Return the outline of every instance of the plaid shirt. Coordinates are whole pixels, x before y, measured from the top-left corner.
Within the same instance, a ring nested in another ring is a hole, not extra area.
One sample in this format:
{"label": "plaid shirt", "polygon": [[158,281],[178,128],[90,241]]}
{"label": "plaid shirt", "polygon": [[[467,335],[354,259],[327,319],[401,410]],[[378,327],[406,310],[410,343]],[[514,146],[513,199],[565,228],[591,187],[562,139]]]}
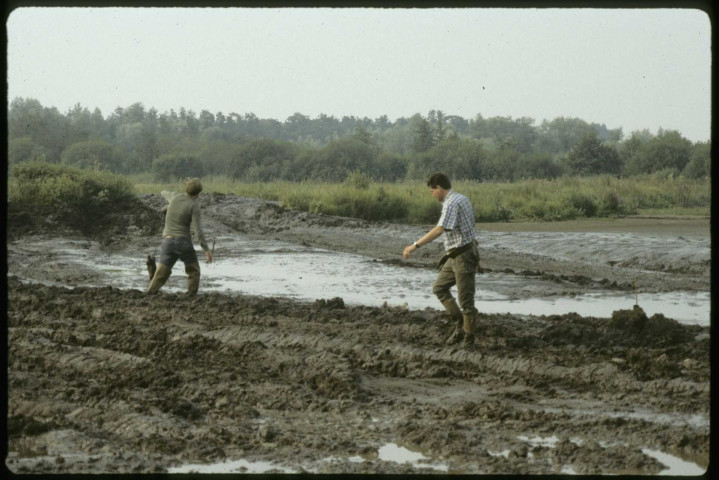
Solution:
{"label": "plaid shirt", "polygon": [[446,251],[455,248],[463,246],[473,241],[476,237],[474,226],[475,222],[473,207],[467,197],[452,190],[450,190],[444,198],[441,215],[436,226],[442,226],[445,230],[444,246]]}

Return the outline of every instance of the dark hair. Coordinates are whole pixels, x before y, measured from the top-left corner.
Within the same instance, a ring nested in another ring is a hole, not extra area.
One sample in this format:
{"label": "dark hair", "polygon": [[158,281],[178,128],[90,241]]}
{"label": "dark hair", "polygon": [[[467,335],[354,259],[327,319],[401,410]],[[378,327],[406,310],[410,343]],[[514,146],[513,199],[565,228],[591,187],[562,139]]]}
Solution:
{"label": "dark hair", "polygon": [[431,188],[436,188],[437,186],[441,187],[446,190],[451,189],[451,183],[449,179],[445,174],[439,172],[435,172],[428,180],[427,185]]}
{"label": "dark hair", "polygon": [[186,187],[186,193],[191,196],[199,195],[203,188],[201,183],[198,178],[193,178],[187,182]]}

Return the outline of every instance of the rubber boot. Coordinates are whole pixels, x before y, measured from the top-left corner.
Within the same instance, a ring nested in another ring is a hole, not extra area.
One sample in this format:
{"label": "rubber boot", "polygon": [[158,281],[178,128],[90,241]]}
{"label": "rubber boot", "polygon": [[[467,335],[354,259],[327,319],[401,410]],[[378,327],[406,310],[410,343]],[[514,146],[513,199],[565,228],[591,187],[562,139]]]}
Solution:
{"label": "rubber boot", "polygon": [[171,269],[163,264],[159,264],[147,290],[146,293],[150,294],[154,294],[158,292],[163,285],[165,284],[171,273]]}
{"label": "rubber boot", "polygon": [[475,335],[475,325],[477,314],[475,313],[468,314],[463,314],[463,334],[464,332],[463,345],[465,347],[471,347],[474,345]]}
{"label": "rubber boot", "polygon": [[154,255],[150,254],[147,257],[146,263],[147,269],[149,276],[151,282],[153,278],[157,269],[157,267]]}
{"label": "rubber boot", "polygon": [[200,267],[199,263],[195,263],[191,264],[185,264],[185,270],[188,276],[187,285],[187,294],[190,296],[194,296],[198,293],[200,280]]}
{"label": "rubber boot", "polygon": [[446,345],[452,345],[461,341],[463,337],[462,327],[463,325],[463,319],[461,311],[455,299],[451,298],[442,302],[450,318],[455,320],[455,328],[451,336],[446,341]]}

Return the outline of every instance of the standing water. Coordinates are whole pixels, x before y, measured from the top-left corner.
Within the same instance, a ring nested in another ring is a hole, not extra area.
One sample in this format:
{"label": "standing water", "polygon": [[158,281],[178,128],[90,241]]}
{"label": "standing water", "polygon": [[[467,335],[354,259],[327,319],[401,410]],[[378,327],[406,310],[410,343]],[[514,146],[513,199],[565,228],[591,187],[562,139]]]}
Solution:
{"label": "standing water", "polygon": [[[221,292],[251,295],[285,297],[303,301],[341,297],[347,305],[392,306],[405,305],[409,309],[442,308],[431,291],[436,274],[434,269],[406,268],[382,263],[371,258],[271,240],[254,240],[235,235],[217,238],[217,244],[223,247],[215,251],[215,262],[208,265],[202,262],[201,292]],[[637,301],[649,317],[658,312],[685,324],[710,325],[710,292],[672,292],[631,294],[599,289],[589,289],[578,294],[575,286],[518,275],[493,272],[477,276],[476,304],[480,312],[493,314],[550,315],[574,312],[583,316],[610,317],[613,311],[632,308]],[[87,285],[111,285],[121,288],[146,289],[148,281],[143,258],[102,252],[90,242],[52,241],[56,263],[77,264],[93,270],[101,278],[88,281]],[[163,291],[182,292],[187,287],[182,262],[178,261]],[[46,252],[49,245],[38,242],[33,245],[24,244],[23,250]]]}

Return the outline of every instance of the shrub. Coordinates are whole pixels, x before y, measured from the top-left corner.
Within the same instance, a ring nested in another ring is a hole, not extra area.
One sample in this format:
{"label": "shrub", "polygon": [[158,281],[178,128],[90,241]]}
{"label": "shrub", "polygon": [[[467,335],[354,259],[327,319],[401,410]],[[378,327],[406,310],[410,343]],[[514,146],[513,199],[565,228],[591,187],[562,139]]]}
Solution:
{"label": "shrub", "polygon": [[93,170],[87,170],[56,164],[30,162],[14,166],[12,170],[13,182],[9,184],[9,201],[15,209],[27,210],[40,215],[51,214],[84,230],[100,223],[109,211],[116,210],[134,197],[133,185],[123,177],[112,173]]}
{"label": "shrub", "polygon": [[575,192],[571,194],[568,204],[577,211],[579,215],[582,215],[588,217],[592,217],[596,216],[598,209],[597,205],[592,198],[587,195]]}
{"label": "shrub", "polygon": [[623,200],[616,191],[607,191],[602,195],[601,205],[601,209],[604,214],[619,214],[624,213],[624,204]]}

